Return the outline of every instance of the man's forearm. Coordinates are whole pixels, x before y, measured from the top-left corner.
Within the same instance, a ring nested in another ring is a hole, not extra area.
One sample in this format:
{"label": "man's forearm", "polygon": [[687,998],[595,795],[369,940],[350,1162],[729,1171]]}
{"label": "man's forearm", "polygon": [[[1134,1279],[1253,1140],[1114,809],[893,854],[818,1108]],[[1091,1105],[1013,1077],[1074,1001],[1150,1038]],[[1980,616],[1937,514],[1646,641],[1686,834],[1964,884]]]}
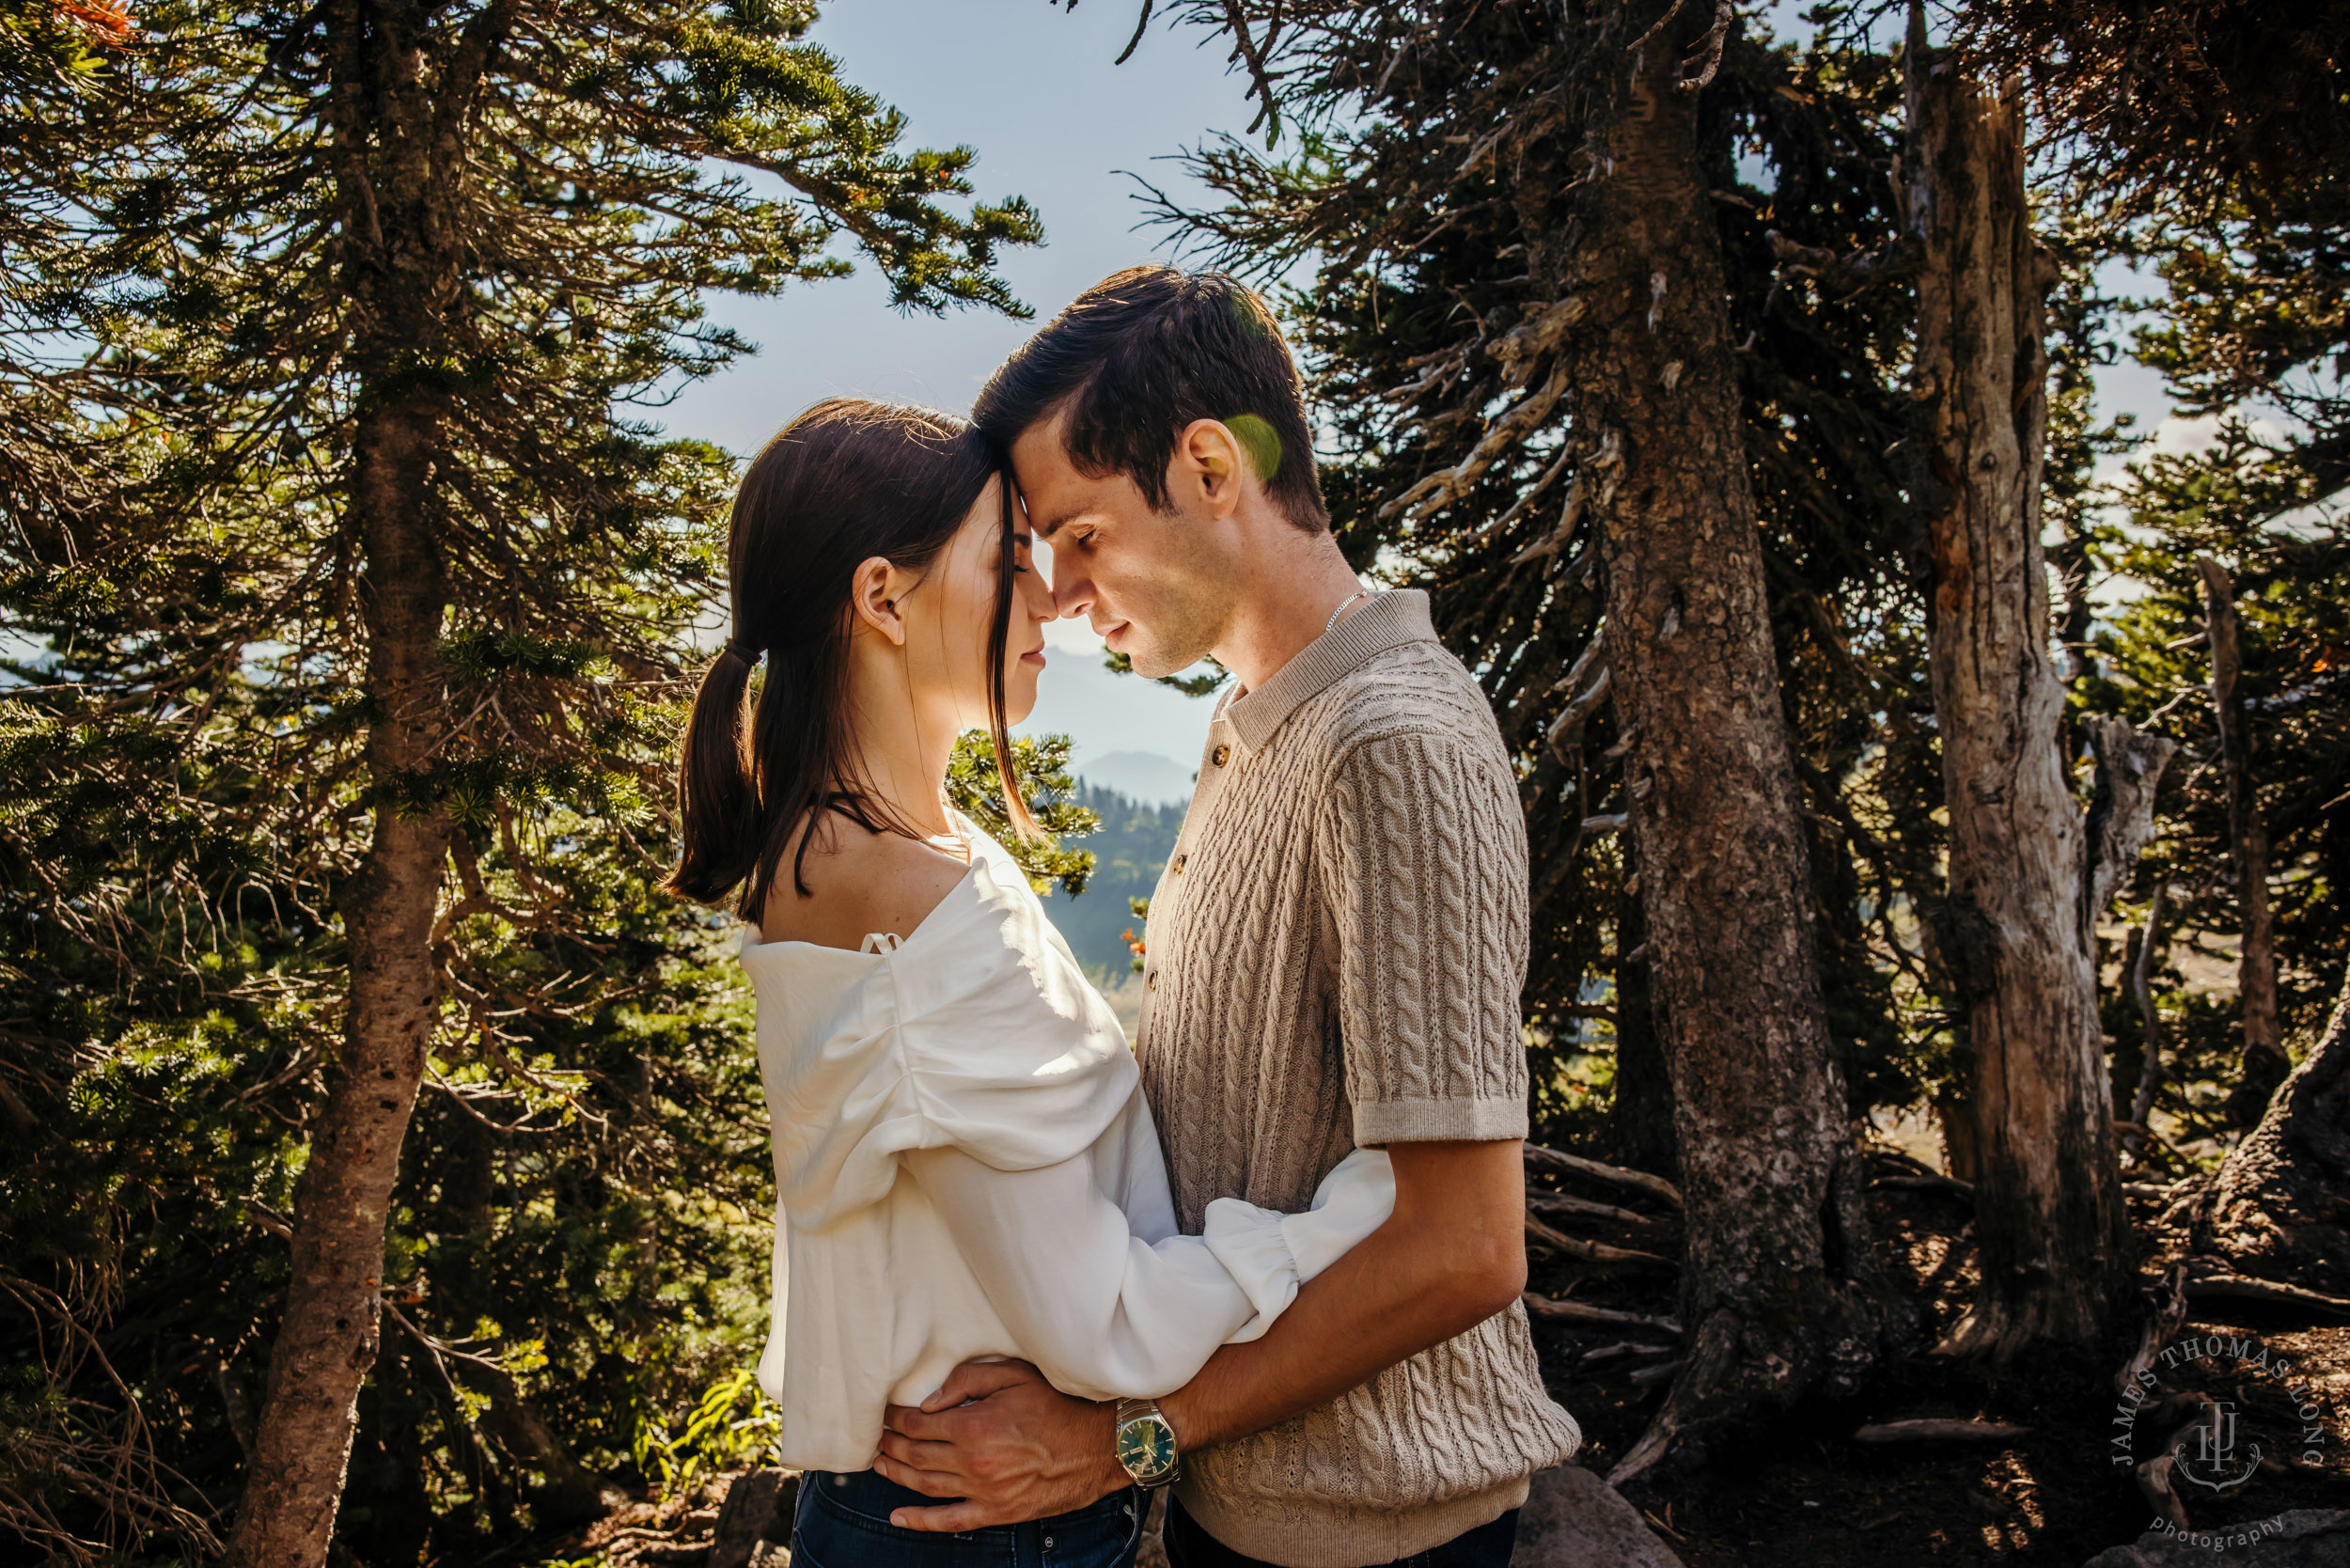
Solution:
{"label": "man's forearm", "polygon": [[1261,1339],[1220,1348],[1188,1385],[1159,1402],[1183,1450],[1195,1450],[1242,1436],[1332,1400],[1389,1366],[1471,1328],[1515,1300],[1525,1281],[1522,1145],[1512,1142],[1395,1145],[1388,1150],[1397,1166],[1397,1209],[1388,1222],[1311,1280]]}

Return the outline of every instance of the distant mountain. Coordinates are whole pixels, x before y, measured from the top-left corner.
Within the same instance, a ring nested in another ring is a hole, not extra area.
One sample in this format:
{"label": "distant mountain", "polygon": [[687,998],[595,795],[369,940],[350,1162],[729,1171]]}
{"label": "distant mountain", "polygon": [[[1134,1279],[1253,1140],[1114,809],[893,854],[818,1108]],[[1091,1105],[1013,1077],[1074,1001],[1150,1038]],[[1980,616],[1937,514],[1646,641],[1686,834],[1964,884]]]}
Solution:
{"label": "distant mountain", "polygon": [[1136,751],[1115,751],[1079,763],[1074,771],[1089,786],[1117,793],[1136,803],[1187,805],[1193,790],[1192,770],[1160,754]]}
{"label": "distant mountain", "polygon": [[1130,928],[1142,935],[1144,924],[1133,916],[1127,900],[1150,897],[1181,827],[1185,807],[1136,801],[1115,792],[1088,785],[1077,791],[1077,802],[1098,814],[1102,826],[1092,835],[1064,840],[1071,846],[1093,851],[1097,860],[1085,893],[1072,900],[1057,887],[1045,902],[1046,912],[1062,933],[1082,965],[1106,991],[1132,974],[1132,955],[1120,933]]}

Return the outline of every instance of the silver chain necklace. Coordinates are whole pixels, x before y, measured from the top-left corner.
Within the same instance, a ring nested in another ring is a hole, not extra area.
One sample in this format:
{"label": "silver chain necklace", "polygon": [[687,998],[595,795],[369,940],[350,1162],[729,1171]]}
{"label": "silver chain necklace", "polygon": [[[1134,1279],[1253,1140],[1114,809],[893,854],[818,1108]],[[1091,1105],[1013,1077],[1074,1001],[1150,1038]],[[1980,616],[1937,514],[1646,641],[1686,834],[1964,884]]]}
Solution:
{"label": "silver chain necklace", "polygon": [[1333,628],[1338,618],[1355,602],[1365,597],[1371,590],[1359,589],[1355,593],[1350,595],[1336,607],[1325,624],[1324,635]]}

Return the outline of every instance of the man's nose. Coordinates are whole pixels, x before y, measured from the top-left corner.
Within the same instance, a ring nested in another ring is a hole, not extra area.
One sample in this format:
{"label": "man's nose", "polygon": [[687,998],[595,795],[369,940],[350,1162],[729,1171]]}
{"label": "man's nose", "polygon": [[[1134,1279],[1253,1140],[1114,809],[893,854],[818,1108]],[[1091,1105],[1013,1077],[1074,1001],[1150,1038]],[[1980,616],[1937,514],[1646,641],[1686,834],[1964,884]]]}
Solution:
{"label": "man's nose", "polygon": [[1089,576],[1077,568],[1073,551],[1068,557],[1055,556],[1052,584],[1053,598],[1059,616],[1072,619],[1081,617],[1089,610],[1094,595]]}

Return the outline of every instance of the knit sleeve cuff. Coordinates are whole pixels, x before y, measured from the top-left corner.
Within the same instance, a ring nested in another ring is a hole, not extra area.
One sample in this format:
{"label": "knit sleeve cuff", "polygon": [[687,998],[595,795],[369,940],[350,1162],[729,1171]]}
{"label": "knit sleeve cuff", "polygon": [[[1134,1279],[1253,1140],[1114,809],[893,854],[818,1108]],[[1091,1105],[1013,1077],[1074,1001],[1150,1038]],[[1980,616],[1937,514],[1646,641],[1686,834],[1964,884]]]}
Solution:
{"label": "knit sleeve cuff", "polygon": [[1360,1147],[1376,1147],[1394,1142],[1442,1140],[1481,1141],[1526,1138],[1529,1124],[1525,1102],[1515,1098],[1442,1098],[1355,1102],[1353,1106],[1355,1140]]}

